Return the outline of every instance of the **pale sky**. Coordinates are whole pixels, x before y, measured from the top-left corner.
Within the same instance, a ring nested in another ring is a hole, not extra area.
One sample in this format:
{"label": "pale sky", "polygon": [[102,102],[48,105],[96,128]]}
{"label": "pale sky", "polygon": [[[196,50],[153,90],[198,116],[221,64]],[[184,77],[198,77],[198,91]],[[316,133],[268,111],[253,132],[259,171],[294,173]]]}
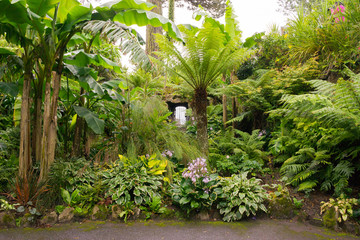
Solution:
{"label": "pale sky", "polygon": [[[248,37],[252,36],[255,32],[261,32],[269,30],[271,25],[275,24],[280,27],[285,25],[286,21],[286,17],[281,13],[276,10],[279,8],[277,0],[231,0],[234,8],[234,14],[237,15],[237,19],[239,23],[240,30],[242,31],[242,39],[244,40]],[[192,17],[193,12],[188,10],[184,7],[185,8],[175,8],[175,24],[190,24],[200,26],[201,23],[194,20]],[[146,34],[146,27],[139,27],[135,26],[130,26],[137,30],[145,40]],[[168,13],[168,9],[163,9],[163,15],[167,17]],[[100,4],[99,2],[92,2],[93,6],[96,6]],[[220,18],[220,22],[224,23],[224,17]],[[102,0],[101,3],[105,2],[110,0]]]}
{"label": "pale sky", "polygon": [[[277,0],[232,0],[232,3],[240,26],[240,30],[243,31],[243,39],[244,39],[252,35],[256,32],[260,32],[265,31],[269,29],[270,25],[275,24],[281,27],[281,26],[285,25],[286,17],[282,13],[275,11],[279,8],[278,5]],[[175,8],[175,24],[191,24],[199,26],[199,22],[192,19],[192,11],[187,10],[185,6],[184,8]],[[137,28],[139,27],[131,26],[138,30],[142,35],[145,39],[145,27]],[[167,17],[167,9],[163,9],[163,15]],[[99,2],[94,2],[92,3],[95,7],[100,4]],[[224,23],[224,17],[218,20]],[[102,3],[109,0],[102,0]]]}

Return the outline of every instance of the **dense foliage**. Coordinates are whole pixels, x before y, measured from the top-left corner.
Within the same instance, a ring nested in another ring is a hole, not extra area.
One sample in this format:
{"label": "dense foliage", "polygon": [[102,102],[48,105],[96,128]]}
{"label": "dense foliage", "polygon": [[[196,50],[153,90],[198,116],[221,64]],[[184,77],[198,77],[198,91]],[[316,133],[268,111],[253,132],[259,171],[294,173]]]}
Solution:
{"label": "dense foliage", "polygon": [[[202,22],[201,28],[185,25],[177,27],[174,22],[150,11],[156,6],[137,0],[122,0],[115,4],[109,3],[93,9],[73,0],[67,7],[60,1],[14,1],[4,0],[0,5],[8,10],[0,13],[0,211],[13,211],[20,226],[25,218],[34,223],[49,209],[55,209],[57,214],[71,210],[77,218],[90,217],[94,219],[110,217],[126,221],[141,215],[146,219],[154,215],[171,216],[175,210],[179,216],[193,217],[205,213],[219,211],[225,221],[235,221],[267,211],[265,202],[284,199],[301,209],[302,201],[290,197],[290,191],[278,185],[277,190],[266,192],[267,186],[259,179],[274,178],[280,173],[282,182],[308,195],[313,191],[323,191],[339,197],[323,204],[322,212],[334,209],[339,222],[359,215],[353,188],[359,181],[360,163],[360,100],[359,28],[360,8],[354,1],[345,0],[341,3],[331,0],[315,4],[311,1],[280,1],[290,10],[302,2],[306,4],[282,30],[274,26],[268,34],[258,33],[242,42],[230,1],[205,1],[205,7],[213,14],[225,12],[225,25],[203,12],[198,12],[194,17]],[[165,36],[157,36],[159,51],[152,58],[141,48],[145,42],[138,32],[126,26],[134,24],[161,27],[169,33]],[[174,121],[177,114],[170,111],[174,105],[191,107],[186,112],[186,126]],[[129,54],[136,67],[132,72],[121,65],[122,54]]]}

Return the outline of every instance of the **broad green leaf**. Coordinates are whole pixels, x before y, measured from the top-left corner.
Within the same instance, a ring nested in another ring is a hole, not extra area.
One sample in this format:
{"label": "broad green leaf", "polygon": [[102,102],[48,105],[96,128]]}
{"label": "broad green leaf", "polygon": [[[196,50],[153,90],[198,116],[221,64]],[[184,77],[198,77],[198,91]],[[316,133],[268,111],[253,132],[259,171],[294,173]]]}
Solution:
{"label": "broad green leaf", "polygon": [[26,1],[30,10],[40,16],[43,17],[47,14],[50,9],[54,8],[56,4],[60,2],[60,0],[28,0]]}
{"label": "broad green leaf", "polygon": [[83,67],[78,67],[73,65],[65,64],[66,68],[81,82],[87,83],[89,85],[90,89],[85,88],[88,92],[92,91],[100,95],[104,95],[104,92],[100,84],[96,81],[97,77],[97,73],[93,68]]}
{"label": "broad green leaf", "polygon": [[72,117],[72,120],[70,126],[70,131],[72,131],[75,126],[77,119],[77,114],[73,114],[75,115]]}
{"label": "broad green leaf", "polygon": [[19,91],[17,84],[14,83],[0,82],[0,92],[4,92],[2,93],[9,95],[13,97],[16,97],[18,95]]}
{"label": "broad green leaf", "polygon": [[93,64],[97,66],[101,66],[105,68],[113,69],[116,73],[121,73],[121,70],[118,64],[98,54],[90,54],[86,53],[82,50],[79,50],[66,54],[66,59],[65,57],[64,62],[80,67],[86,67],[91,64]]}
{"label": "broad green leaf", "polygon": [[192,209],[193,207],[194,209],[199,207],[200,204],[199,203],[195,201],[191,201],[191,205],[190,203]]}
{"label": "broad green leaf", "polygon": [[71,195],[71,202],[74,204],[78,202],[80,198],[80,192],[77,188]]}
{"label": "broad green leaf", "polygon": [[96,8],[97,13],[94,13],[93,16],[94,19],[102,20],[106,20],[111,19],[115,16],[117,12],[122,11],[134,9],[139,9],[148,11],[152,10],[156,6],[148,2],[137,0],[123,0],[121,1],[111,1],[103,4]]}
{"label": "broad green leaf", "polygon": [[[78,6],[80,6],[80,4],[78,1],[74,0],[62,0],[64,1],[60,1],[59,9],[58,10],[57,19],[58,23],[64,23],[66,20],[70,11],[75,7]],[[54,17],[54,11],[52,8],[51,11],[48,12],[49,16]]]}
{"label": "broad green leaf", "polygon": [[66,204],[70,206],[71,202],[71,197],[68,191],[62,188],[61,189],[61,195],[63,199],[63,200]]}
{"label": "broad green leaf", "polygon": [[153,12],[142,10],[130,10],[126,11],[120,12],[113,18],[113,21],[117,21],[126,25],[129,26],[136,24],[136,25],[141,26],[151,25],[155,27],[161,27],[167,32],[169,36],[179,41],[184,41],[179,30],[175,24],[175,23],[164,17],[160,15]]}
{"label": "broad green leaf", "polygon": [[134,199],[134,200],[137,205],[141,205],[143,201],[143,198],[139,196],[135,196]]}
{"label": "broad green leaf", "polygon": [[96,114],[95,114],[89,110],[83,107],[77,106],[73,106],[74,109],[78,115],[79,116],[85,119],[85,120],[90,128],[97,134],[101,134],[104,132],[104,128],[105,124],[104,120],[99,119]]}
{"label": "broad green leaf", "polygon": [[21,107],[22,101],[21,96],[18,96],[15,101],[13,113],[13,117],[14,125],[17,126],[20,124],[21,116]]}
{"label": "broad green leaf", "polygon": [[242,216],[243,214],[246,210],[246,207],[242,205],[240,206],[239,207],[239,212]]}
{"label": "broad green leaf", "polygon": [[21,24],[25,23],[30,24],[30,20],[28,15],[27,10],[24,4],[24,2],[16,2],[12,3],[8,0],[3,0],[1,1],[0,2],[0,10],[1,8],[0,15],[0,22],[3,23],[17,24]]}
{"label": "broad green leaf", "polygon": [[134,193],[135,196],[140,196],[140,192],[139,189],[135,188],[133,193]]}
{"label": "broad green leaf", "polygon": [[182,197],[179,202],[182,206],[183,205],[186,204],[190,202],[190,200],[184,197]]}
{"label": "broad green leaf", "polygon": [[92,7],[88,8],[83,6],[75,6],[75,7],[70,10],[72,11],[69,11],[68,15],[64,23],[64,25],[61,32],[67,32],[71,30],[74,26],[77,23],[85,20],[89,20],[91,19]]}
{"label": "broad green leaf", "polygon": [[0,55],[15,55],[17,54],[11,51],[6,48],[0,48]]}

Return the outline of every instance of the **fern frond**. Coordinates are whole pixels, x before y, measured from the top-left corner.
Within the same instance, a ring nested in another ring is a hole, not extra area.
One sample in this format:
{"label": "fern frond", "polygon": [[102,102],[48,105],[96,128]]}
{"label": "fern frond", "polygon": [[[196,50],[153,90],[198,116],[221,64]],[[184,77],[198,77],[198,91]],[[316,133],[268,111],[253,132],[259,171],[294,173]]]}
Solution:
{"label": "fern frond", "polygon": [[303,191],[312,189],[317,186],[318,182],[315,180],[312,180],[304,182],[299,185],[298,191]]}

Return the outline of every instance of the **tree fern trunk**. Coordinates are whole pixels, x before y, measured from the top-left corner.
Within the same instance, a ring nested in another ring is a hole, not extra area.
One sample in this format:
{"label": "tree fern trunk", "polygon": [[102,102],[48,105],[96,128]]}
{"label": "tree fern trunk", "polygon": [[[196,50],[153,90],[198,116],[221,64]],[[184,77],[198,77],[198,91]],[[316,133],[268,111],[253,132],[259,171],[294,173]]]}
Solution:
{"label": "tree fern trunk", "polygon": [[199,89],[195,89],[194,100],[195,119],[197,124],[197,137],[198,143],[203,153],[206,154],[208,153],[208,144],[207,123],[207,92],[205,88],[197,88]]}
{"label": "tree fern trunk", "polygon": [[[223,111],[223,128],[226,129],[226,122],[228,121],[227,116],[227,98],[225,94],[224,93],[222,97]],[[226,82],[226,78],[225,74],[223,74],[222,79],[224,83]]]}
{"label": "tree fern trunk", "polygon": [[[232,97],[232,118],[235,118],[237,116],[238,112],[237,106],[238,106],[236,97]],[[231,72],[231,84],[234,84],[236,80],[237,77],[236,76],[235,72]],[[234,122],[233,121],[232,126],[235,130],[237,128],[237,124],[238,123]]]}

